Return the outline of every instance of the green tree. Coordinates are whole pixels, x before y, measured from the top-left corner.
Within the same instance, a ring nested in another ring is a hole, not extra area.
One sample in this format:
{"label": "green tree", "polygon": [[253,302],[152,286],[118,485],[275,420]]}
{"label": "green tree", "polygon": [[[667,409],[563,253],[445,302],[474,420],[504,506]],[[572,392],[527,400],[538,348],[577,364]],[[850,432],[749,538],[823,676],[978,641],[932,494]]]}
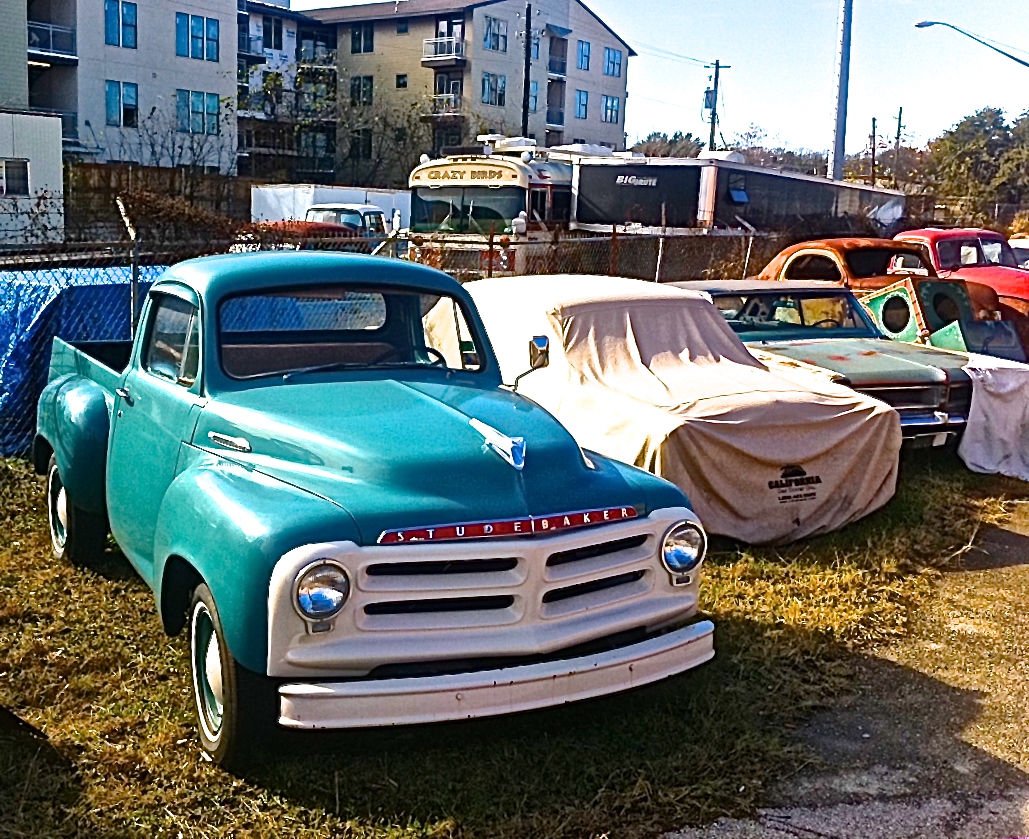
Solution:
{"label": "green tree", "polygon": [[642,141],[633,146],[632,151],[642,153],[648,157],[697,157],[703,148],[701,141],[690,133],[677,132],[670,136],[662,132],[653,132]]}

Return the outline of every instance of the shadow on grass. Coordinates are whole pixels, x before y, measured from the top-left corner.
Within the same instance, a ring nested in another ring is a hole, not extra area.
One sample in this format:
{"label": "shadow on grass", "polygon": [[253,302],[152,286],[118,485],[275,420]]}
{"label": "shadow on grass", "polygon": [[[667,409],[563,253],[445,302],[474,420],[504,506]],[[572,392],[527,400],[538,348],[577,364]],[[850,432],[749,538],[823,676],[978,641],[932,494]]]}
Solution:
{"label": "shadow on grass", "polygon": [[74,765],[55,750],[45,735],[6,709],[0,707],[0,836],[57,836],[74,834],[74,827],[67,822],[68,814],[81,794]]}
{"label": "shadow on grass", "polygon": [[[778,635],[766,625],[729,618],[718,623],[718,659],[693,672],[628,694],[504,719],[346,734],[313,734],[293,740],[291,752],[311,752],[257,768],[247,779],[310,809],[361,822],[457,829],[466,836],[649,836],[690,823],[703,823],[724,815],[742,815],[767,800],[772,786],[782,795],[782,778],[798,775],[813,764],[861,766],[864,760],[917,768],[913,776],[930,784],[939,772],[957,784],[966,766],[998,785],[1026,780],[1020,772],[961,741],[961,732],[979,714],[976,695],[895,665],[851,653],[820,638],[793,629]],[[882,689],[860,707],[845,699],[840,712],[834,705],[850,693],[862,696],[870,683]],[[804,726],[815,712],[818,724]]]}

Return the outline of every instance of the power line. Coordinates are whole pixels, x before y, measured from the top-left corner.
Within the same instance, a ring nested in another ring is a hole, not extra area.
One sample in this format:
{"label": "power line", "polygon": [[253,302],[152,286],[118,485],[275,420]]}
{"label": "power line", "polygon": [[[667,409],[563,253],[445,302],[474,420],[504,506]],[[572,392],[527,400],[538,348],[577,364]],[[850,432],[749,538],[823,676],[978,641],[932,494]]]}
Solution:
{"label": "power line", "polygon": [[658,54],[657,57],[667,57],[686,61],[702,65],[710,65],[712,62],[699,59],[694,57],[664,49],[656,46],[637,41],[636,44],[641,51]]}

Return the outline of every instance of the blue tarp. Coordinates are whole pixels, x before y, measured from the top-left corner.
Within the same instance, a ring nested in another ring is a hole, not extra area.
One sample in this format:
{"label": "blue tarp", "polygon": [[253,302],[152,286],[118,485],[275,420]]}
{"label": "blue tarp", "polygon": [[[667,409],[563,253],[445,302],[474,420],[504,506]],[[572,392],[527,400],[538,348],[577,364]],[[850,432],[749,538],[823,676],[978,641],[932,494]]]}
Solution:
{"label": "blue tarp", "polygon": [[[130,291],[131,269],[126,266],[103,268],[50,268],[39,270],[0,272],[0,455],[25,454],[30,447],[34,431],[36,402],[47,380],[52,341],[55,336],[73,342],[126,340],[130,338]],[[141,266],[140,271],[140,299],[152,283],[166,270],[166,266]]]}

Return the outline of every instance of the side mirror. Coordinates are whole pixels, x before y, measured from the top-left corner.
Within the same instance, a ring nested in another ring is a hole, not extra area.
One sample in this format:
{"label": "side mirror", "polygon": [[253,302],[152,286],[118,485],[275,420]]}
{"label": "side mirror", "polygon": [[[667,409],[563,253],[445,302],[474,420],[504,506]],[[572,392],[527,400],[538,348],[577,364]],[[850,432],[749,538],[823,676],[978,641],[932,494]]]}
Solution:
{"label": "side mirror", "polygon": [[549,366],[549,338],[546,336],[536,336],[530,339],[529,346],[529,355],[530,369],[516,377],[514,381],[511,385],[504,385],[513,391],[517,391],[518,385],[523,378],[535,371]]}
{"label": "side mirror", "polygon": [[535,371],[549,366],[549,338],[546,336],[534,336],[529,343],[529,352],[530,370]]}

